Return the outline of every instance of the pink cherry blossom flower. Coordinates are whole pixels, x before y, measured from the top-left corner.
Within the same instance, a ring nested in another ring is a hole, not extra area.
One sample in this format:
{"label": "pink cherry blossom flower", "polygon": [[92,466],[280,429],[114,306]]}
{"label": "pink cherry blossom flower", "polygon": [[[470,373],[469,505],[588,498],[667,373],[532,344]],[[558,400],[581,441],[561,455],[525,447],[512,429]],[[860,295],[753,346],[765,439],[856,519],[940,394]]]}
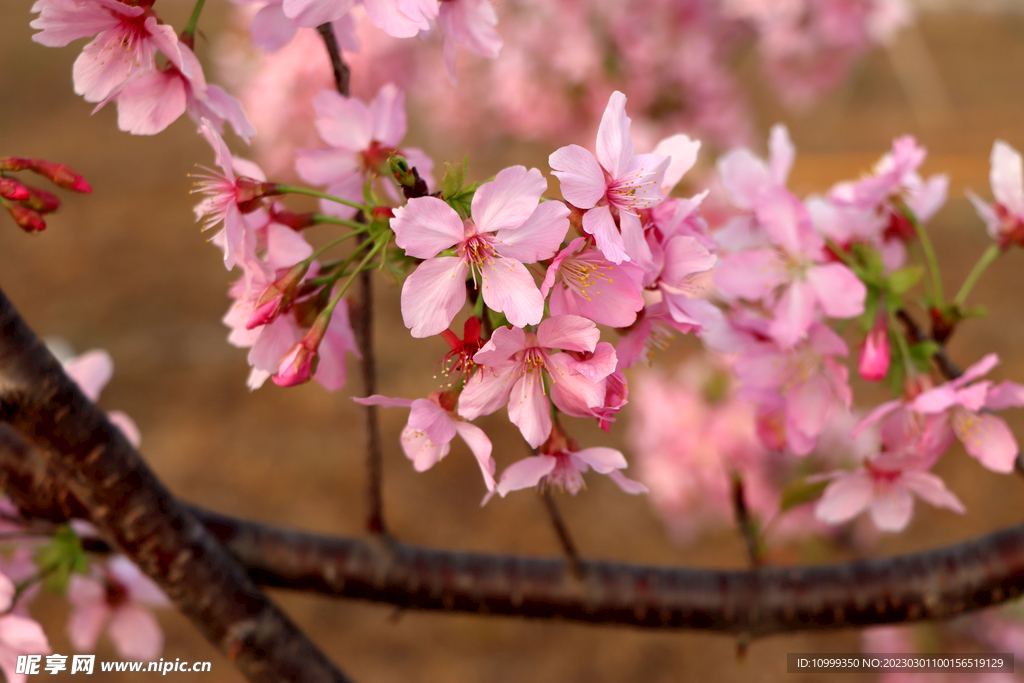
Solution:
{"label": "pink cherry blossom flower", "polygon": [[502,46],[502,41],[495,29],[498,19],[490,0],[441,0],[438,16],[438,23],[445,35],[443,52],[445,64],[451,79],[455,80],[455,58],[456,44],[461,44],[474,53],[487,58],[496,59]]}
{"label": "pink cherry blossom flower", "polygon": [[758,224],[763,228],[771,243],[770,247],[724,256],[716,272],[715,282],[725,296],[755,301],[764,301],[772,310],[772,321],[768,331],[783,348],[790,348],[806,335],[819,310],[830,318],[851,318],[863,313],[867,288],[852,271],[842,263],[831,262],[825,250],[824,240],[814,231],[808,211],[797,198],[784,189],[777,189],[767,194],[759,195],[755,211]]}
{"label": "pink cherry blossom flower", "polygon": [[225,121],[230,123],[236,134],[247,142],[255,135],[255,130],[245,115],[240,102],[216,85],[207,84],[200,62],[186,45],[180,44],[180,49],[183,62],[189,68],[181,70],[170,64],[133,78],[100,105],[112,99],[116,100],[118,111],[118,125],[121,130],[140,135],[151,135],[162,131],[186,111],[198,125],[206,118],[222,134]]}
{"label": "pink cherry blossom flower", "polygon": [[949,429],[943,420],[932,416],[922,418],[907,411],[892,414],[881,429],[882,451],[866,459],[862,467],[852,472],[833,472],[820,477],[831,481],[814,510],[817,518],[829,524],[844,523],[867,509],[875,526],[882,531],[901,532],[910,521],[913,511],[913,494],[937,507],[947,508],[963,514],[966,510],[955,494],[949,491],[939,477],[928,471],[950,443]]}
{"label": "pink cherry blossom flower", "polygon": [[75,62],[73,69],[75,92],[90,102],[103,101],[133,77],[154,70],[156,51],[162,52],[177,69],[187,73],[188,67],[182,60],[176,35],[172,27],[160,24],[150,7],[132,6],[116,0],[37,0],[30,11],[41,13],[30,25],[42,31],[33,36],[33,40],[47,46],[60,47],[80,38],[95,36],[94,40],[87,44]]}
{"label": "pink cherry blossom flower", "polygon": [[1011,244],[1024,245],[1024,162],[1019,152],[1005,142],[998,140],[994,143],[991,155],[990,183],[995,201],[994,205],[987,204],[972,192],[966,193],[985,224],[990,237],[998,242],[1000,247],[1005,248]]}
{"label": "pink cherry blossom flower", "polygon": [[[372,23],[390,36],[398,38],[408,38],[430,28],[430,20],[438,15],[438,0],[364,0],[365,7]],[[356,4],[355,0],[283,0],[282,9],[285,16],[296,21],[301,27],[312,27],[341,18]]]}
{"label": "pink cherry blossom flower", "polygon": [[155,660],[162,652],[164,637],[159,624],[148,607],[169,607],[170,603],[159,587],[124,556],[113,557],[98,575],[89,577],[73,573],[69,584],[67,597],[73,611],[68,623],[68,636],[77,651],[94,652],[102,629],[106,627],[117,652],[124,659]]}
{"label": "pink cherry blossom flower", "polygon": [[[63,369],[71,379],[75,382],[90,401],[97,402],[101,392],[113,375],[113,360],[106,350],[95,349],[63,362]],[[106,415],[111,422],[118,427],[132,445],[137,449],[141,443],[141,433],[132,419],[123,411],[111,411]]]}
{"label": "pink cherry blossom flower", "polygon": [[[578,417],[600,417],[596,411],[604,405],[605,395],[604,379],[615,370],[615,354],[609,343],[598,344],[600,333],[593,322],[579,316],[563,315],[544,319],[534,333],[518,328],[498,328],[484,347],[473,358],[484,368],[468,381],[460,397],[458,414],[469,420],[494,412],[507,403],[510,420],[519,427],[526,441],[536,449],[547,439],[553,427],[549,399],[564,413]],[[590,360],[578,360],[566,352],[594,355]]]}
{"label": "pink cherry blossom flower", "polygon": [[[592,468],[598,473],[607,475],[624,492],[635,495],[649,492],[646,486],[624,476],[621,471],[628,466],[625,458],[619,450],[601,447],[580,449],[575,440],[567,436],[556,427],[547,441],[541,446],[539,455],[525,458],[511,465],[503,472],[497,485],[496,492],[504,498],[511,491],[537,486],[541,492],[556,488],[574,495],[586,487],[582,475]],[[484,499],[484,504],[489,500],[489,496]]]}
{"label": "pink cherry blossom flower", "polygon": [[852,399],[851,390],[848,383],[848,370],[833,357],[848,355],[847,346],[839,336],[825,325],[813,323],[805,340],[787,349],[770,342],[756,342],[747,347],[736,360],[735,370],[742,384],[741,396],[763,406],[778,408],[786,443],[795,455],[805,455],[812,451],[828,420],[849,411]]}
{"label": "pink cherry blossom flower", "polygon": [[[210,121],[204,119],[199,130],[214,149],[216,163],[221,169],[220,173],[208,168],[204,174],[195,174],[197,192],[207,195],[195,208],[196,220],[204,220],[204,231],[220,223],[224,224],[223,230],[213,239],[223,248],[225,266],[229,271],[237,264],[248,270],[254,266],[256,245],[255,232],[247,224],[243,214],[259,210],[261,198],[266,194],[265,177],[259,167],[248,161],[233,158],[227,146]],[[244,175],[236,176],[236,168]]]}
{"label": "pink cherry blossom flower", "polygon": [[550,155],[549,162],[555,176],[559,178],[563,197],[577,208],[589,210],[583,216],[583,229],[595,238],[598,249],[613,263],[633,260],[643,267],[649,266],[650,257],[638,211],[658,205],[663,199],[660,176],[669,166],[671,158],[657,154],[636,155],[630,132],[631,120],[625,113],[626,96],[617,90],[610,98],[598,131],[597,142],[597,156],[577,145],[562,147]]}
{"label": "pink cherry blossom flower", "polygon": [[[489,309],[505,313],[509,322],[518,327],[540,323],[543,313],[543,298],[525,265],[553,257],[569,228],[567,207],[562,202],[537,202],[548,184],[538,170],[517,166],[499,171],[494,181],[481,185],[473,196],[470,219],[463,220],[446,202],[434,197],[415,198],[397,210],[391,222],[397,245],[413,257],[425,259],[407,279],[402,290],[402,312],[404,321],[414,337],[426,337],[438,334],[448,327],[466,300],[466,278],[471,275]],[[455,248],[455,256],[437,257],[438,253],[449,248]]]}
{"label": "pink cherry blossom flower", "polygon": [[677,321],[671,312],[667,303],[662,301],[649,305],[638,315],[637,320],[625,333],[616,347],[617,361],[617,370],[623,370],[633,366],[638,360],[649,366],[658,352],[665,350],[677,334],[686,334],[692,332],[699,335],[703,328],[712,326],[721,316],[717,308],[708,302],[694,300],[706,306],[699,316],[699,321],[694,323]]}
{"label": "pink cherry blossom flower", "polygon": [[547,297],[550,291],[549,307],[552,315],[579,315],[590,319],[597,323],[619,328],[627,327],[635,322],[637,313],[645,306],[639,282],[643,274],[640,268],[634,264],[626,262],[616,264],[605,258],[599,250],[586,247],[586,238],[577,238],[557,254],[547,270],[540,290],[542,297]]}
{"label": "pink cherry blossom flower", "polygon": [[695,326],[698,330],[704,328],[709,321],[715,319],[711,304],[699,297],[710,286],[712,274],[711,269],[718,263],[718,258],[703,245],[698,238],[689,235],[679,234],[667,238],[664,242],[653,247],[654,267],[647,271],[644,282],[645,288],[659,291],[673,318],[676,322]]}
{"label": "pink cherry blossom flower", "polygon": [[[306,182],[327,186],[327,193],[352,201],[362,201],[364,183],[378,176],[390,177],[386,163],[392,154],[402,155],[431,187],[433,162],[420,148],[399,148],[407,130],[404,92],[392,84],[385,84],[369,105],[354,97],[347,98],[332,90],[324,90],[312,101],[317,114],[316,125],[321,137],[332,148],[316,150],[298,150],[296,158],[296,170]],[[321,210],[331,215],[350,219],[357,209],[326,200],[321,200]],[[393,183],[388,186],[394,195]]]}
{"label": "pink cherry blossom flower", "polygon": [[940,416],[947,421],[967,452],[985,467],[995,472],[1008,473],[1013,470],[1018,449],[1015,437],[1003,420],[986,411],[1024,406],[1024,386],[1007,381],[995,386],[989,380],[977,381],[999,363],[997,354],[988,354],[965,371],[960,377],[920,393],[913,398],[887,402],[877,407],[857,426],[858,430],[876,422],[901,407],[923,416]]}
{"label": "pink cherry blossom flower", "polygon": [[42,627],[34,620],[22,615],[9,613],[16,590],[14,584],[7,576],[0,574],[0,638],[0,669],[9,683],[26,683],[28,676],[23,673],[17,673],[17,661],[19,655],[32,655],[49,654],[51,649]]}
{"label": "pink cherry blossom flower", "polygon": [[432,467],[449,453],[452,439],[457,434],[463,439],[477,460],[488,491],[494,491],[496,486],[494,475],[496,467],[491,453],[492,445],[485,433],[478,427],[456,416],[454,398],[450,392],[434,392],[426,399],[412,399],[389,398],[379,395],[352,399],[360,404],[410,408],[410,415],[406,426],[402,433],[402,448],[417,472],[424,472]]}

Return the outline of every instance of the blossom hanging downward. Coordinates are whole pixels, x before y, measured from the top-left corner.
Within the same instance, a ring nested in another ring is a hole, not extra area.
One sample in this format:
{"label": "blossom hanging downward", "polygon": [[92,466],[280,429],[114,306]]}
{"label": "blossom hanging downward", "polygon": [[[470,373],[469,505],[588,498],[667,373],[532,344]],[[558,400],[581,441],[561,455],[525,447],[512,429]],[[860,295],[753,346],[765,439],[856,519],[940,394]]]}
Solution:
{"label": "blossom hanging downward", "polygon": [[[471,275],[489,309],[504,313],[509,322],[518,327],[540,323],[543,313],[543,298],[525,265],[554,256],[569,227],[567,207],[560,202],[537,203],[547,184],[539,170],[516,166],[499,172],[494,181],[481,185],[473,197],[470,218],[464,220],[446,202],[434,197],[415,198],[396,211],[391,223],[398,244],[408,255],[426,260],[406,279],[401,298],[403,318],[412,335],[419,338],[437,335],[447,328],[466,301],[466,278]],[[440,252],[454,247],[455,257],[437,257]]]}

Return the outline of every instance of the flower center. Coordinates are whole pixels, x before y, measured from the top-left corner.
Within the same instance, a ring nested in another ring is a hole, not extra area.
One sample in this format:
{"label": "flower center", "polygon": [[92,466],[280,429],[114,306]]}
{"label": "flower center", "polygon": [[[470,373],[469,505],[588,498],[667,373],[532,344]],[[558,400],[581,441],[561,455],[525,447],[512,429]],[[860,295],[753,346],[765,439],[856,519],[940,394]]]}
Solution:
{"label": "flower center", "polygon": [[[611,276],[613,267],[603,259],[596,260],[592,257],[583,256],[565,259],[560,266],[559,273],[563,283],[566,287],[582,298],[592,302],[590,289],[596,285],[600,288],[601,282],[613,283]],[[599,289],[594,289],[593,295],[599,296],[601,293]]]}
{"label": "flower center", "polygon": [[660,203],[662,197],[660,192],[657,188],[657,176],[659,172],[645,174],[644,169],[641,168],[635,172],[614,180],[608,178],[606,196],[609,203],[619,209],[635,214],[642,210]]}

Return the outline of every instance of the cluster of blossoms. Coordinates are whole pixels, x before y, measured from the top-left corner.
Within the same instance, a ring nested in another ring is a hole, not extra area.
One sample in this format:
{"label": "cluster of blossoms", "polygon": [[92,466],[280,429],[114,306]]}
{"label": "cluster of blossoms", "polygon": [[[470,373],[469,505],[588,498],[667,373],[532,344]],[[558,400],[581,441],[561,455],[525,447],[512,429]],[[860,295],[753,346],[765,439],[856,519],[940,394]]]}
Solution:
{"label": "cluster of blossoms", "polygon": [[[910,4],[904,0],[734,0],[724,1],[692,0],[552,2],[513,0],[498,4],[501,32],[516,39],[503,44],[494,32],[494,10],[483,2],[441,2],[439,24],[445,41],[391,41],[377,27],[394,36],[369,2],[344,16],[355,19],[335,32],[346,37],[343,46],[353,67],[353,91],[367,97],[388,81],[405,89],[429,127],[466,146],[510,136],[548,142],[583,141],[600,120],[610,93],[628,91],[639,144],[651,143],[672,131],[683,130],[723,149],[752,142],[754,129],[742,83],[733,65],[746,54],[755,50],[763,73],[787,105],[804,106],[842,80],[860,55],[888,42],[913,19]],[[331,4],[340,14],[353,2],[258,2],[262,10],[251,20],[251,7],[240,13],[239,24],[251,25],[255,42],[270,50],[292,41],[269,58],[252,55],[239,40],[223,45],[224,79],[246,81],[243,98],[249,109],[283,137],[294,136],[294,125],[278,126],[276,120],[295,124],[296,97],[307,99],[313,94],[282,77],[318,80],[317,88],[326,87],[331,71],[314,34],[268,40],[262,34],[272,12],[289,14],[291,7]],[[454,41],[487,58],[502,54],[497,61],[473,60],[460,64],[458,89],[446,83],[454,72],[437,68],[439,49],[450,66]],[[470,5],[477,18],[465,21],[465,39],[444,21],[444,11]],[[257,147],[277,155],[278,145],[257,140]],[[273,111],[282,91],[291,95]],[[319,64],[317,71],[308,68],[310,58]],[[492,22],[482,20],[485,6]],[[270,132],[257,122],[262,136]],[[261,154],[260,162],[274,166]]]}
{"label": "cluster of blossoms", "polygon": [[[28,679],[26,674],[17,672],[17,656],[46,654],[52,651],[42,627],[29,615],[29,606],[38,594],[41,585],[65,595],[71,609],[67,624],[67,637],[78,652],[95,652],[101,635],[105,630],[120,657],[135,660],[155,660],[163,650],[163,631],[151,610],[170,606],[170,602],[157,585],[124,556],[110,554],[91,561],[84,552],[81,540],[96,536],[95,529],[85,520],[71,520],[70,525],[53,529],[22,516],[15,505],[5,498],[0,501],[0,526],[5,537],[0,558],[0,669],[9,683],[22,683]],[[94,350],[63,360],[64,370],[90,401],[96,401],[113,374],[113,361],[106,351]],[[142,442],[139,430],[128,415],[120,411],[110,411],[106,416],[136,448]],[[60,348],[54,346],[54,352],[62,356]]]}

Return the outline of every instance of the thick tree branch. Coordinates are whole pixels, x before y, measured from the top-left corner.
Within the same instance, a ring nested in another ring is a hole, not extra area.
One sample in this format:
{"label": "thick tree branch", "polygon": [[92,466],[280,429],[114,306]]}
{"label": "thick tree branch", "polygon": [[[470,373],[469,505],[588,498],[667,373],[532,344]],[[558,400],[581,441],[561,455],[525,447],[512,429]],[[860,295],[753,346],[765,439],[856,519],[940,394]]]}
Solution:
{"label": "thick tree branch", "polygon": [[[583,579],[578,578],[566,561],[445,551],[381,542],[380,538],[351,539],[322,536],[240,520],[206,510],[188,507],[262,585],[385,603],[404,608],[615,624],[657,629],[703,629],[754,637],[792,631],[863,626],[947,617],[1008,601],[1024,592],[1024,525],[945,548],[903,556],[816,567],[763,567],[747,572],[641,566],[582,560]],[[57,521],[89,512],[73,496],[62,495],[61,475],[44,458],[5,437],[0,429],[0,483],[25,513]]]}
{"label": "thick tree branch", "polygon": [[115,426],[84,396],[0,290],[0,418],[29,441],[42,445],[44,457],[56,457],[56,467],[68,474],[64,482],[67,490],[89,513],[90,520],[164,590],[177,607],[192,620],[196,627],[252,681],[348,681],[312,642],[263,594],[239,565],[196,518],[171,495]]}

